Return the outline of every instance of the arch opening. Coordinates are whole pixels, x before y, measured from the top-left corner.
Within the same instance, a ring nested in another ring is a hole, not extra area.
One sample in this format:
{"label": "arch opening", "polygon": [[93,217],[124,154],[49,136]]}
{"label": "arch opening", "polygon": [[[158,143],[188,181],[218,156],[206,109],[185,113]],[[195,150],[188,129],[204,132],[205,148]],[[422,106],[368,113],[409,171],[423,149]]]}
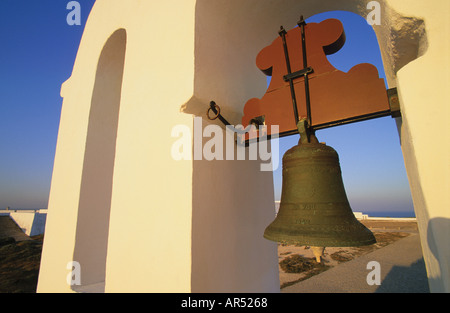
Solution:
{"label": "arch opening", "polygon": [[[293,29],[301,14],[307,19],[316,15],[339,10],[359,15],[360,19],[366,17],[371,11],[366,7],[367,1],[362,0],[345,3],[325,0],[319,4],[313,1],[286,1],[281,5],[275,2],[269,2],[262,6],[258,0],[251,0],[233,3],[223,0],[214,1],[196,0],[196,36],[195,51],[196,59],[194,89],[195,97],[182,107],[182,112],[203,116],[209,102],[213,100],[221,107],[223,116],[233,125],[240,124],[244,105],[249,99],[262,96],[267,89],[266,78],[255,65],[255,58],[261,49],[268,45],[276,38],[280,25],[287,29]],[[385,72],[387,85],[391,88],[397,85],[396,74],[399,67],[395,66],[401,58],[404,65],[419,56],[404,57],[402,53],[393,53],[393,47],[397,41],[391,37],[393,25],[402,15],[396,13],[384,0],[380,0],[383,23],[374,27],[376,38],[375,42],[381,55],[382,70],[378,73]],[[395,121],[388,117],[382,119],[335,128],[343,133],[354,125],[369,127],[389,132],[389,144],[393,143],[399,161],[404,163]],[[340,153],[342,149],[320,131],[319,140],[326,141]],[[271,213],[273,206],[267,205],[259,207],[258,216]],[[273,196],[270,192],[262,196],[268,204]],[[288,148],[292,147],[298,139],[297,135],[285,138],[293,138],[294,144],[287,144]],[[399,33],[406,34],[408,29],[400,26]],[[361,141],[353,141],[354,147],[360,146]],[[401,178],[408,181],[404,170]],[[404,193],[410,193],[407,183]],[[378,139],[385,137],[382,133],[378,133]],[[379,124],[387,124],[390,128],[384,128]],[[388,169],[384,169],[383,174],[392,168],[392,163]],[[411,22],[420,22],[415,17]],[[354,156],[351,151],[347,151],[350,156]],[[418,49],[423,53],[427,49]],[[399,49],[407,46],[403,44]],[[362,141],[368,143],[370,139]],[[362,134],[357,131],[355,135]],[[382,145],[387,145],[385,140]],[[416,41],[411,37],[410,41]],[[365,160],[359,160],[360,164]],[[282,143],[279,148],[283,149]],[[344,160],[346,156],[341,155]]]}
{"label": "arch opening", "polygon": [[[337,150],[340,157],[342,172],[348,198],[353,210],[374,217],[415,217],[414,207],[402,153],[395,119],[386,117],[317,131],[318,140],[325,142]],[[361,63],[370,63],[377,67],[379,77],[384,79],[387,89],[388,84],[379,43],[375,33],[362,17],[354,13],[346,11],[330,11],[311,16],[306,22],[319,22],[329,18],[337,18],[343,22],[347,40],[342,49],[334,54],[327,56],[328,60],[337,69],[346,73],[353,67]],[[296,144],[299,136],[280,138],[280,160],[284,152]],[[275,199],[280,201],[282,176],[280,167],[274,174]],[[282,286],[289,286],[291,280],[295,281],[295,276],[280,272],[280,281]],[[307,257],[313,257],[312,253],[301,249],[299,254],[305,253]],[[280,249],[281,254],[286,250]]]}
{"label": "arch opening", "polygon": [[73,260],[80,264],[81,286],[73,286],[72,290],[81,291],[88,286],[94,286],[99,291],[104,291],[110,212],[113,183],[114,166],[119,114],[126,47],[126,33],[125,29],[119,29],[110,36],[103,48],[98,62],[90,109],[80,192],[75,242]]}

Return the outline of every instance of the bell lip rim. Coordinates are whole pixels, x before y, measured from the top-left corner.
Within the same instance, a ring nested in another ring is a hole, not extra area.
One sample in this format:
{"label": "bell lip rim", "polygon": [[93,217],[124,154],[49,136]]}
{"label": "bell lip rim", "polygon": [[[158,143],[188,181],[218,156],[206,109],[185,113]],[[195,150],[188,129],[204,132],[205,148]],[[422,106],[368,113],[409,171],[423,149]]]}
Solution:
{"label": "bell lip rim", "polygon": [[279,243],[284,243],[290,245],[310,246],[325,247],[350,247],[369,246],[377,243],[376,237],[372,235],[373,238],[368,238],[367,240],[355,241],[357,242],[345,241],[338,242],[329,241],[325,239],[323,241],[317,240],[305,240],[287,239],[279,240],[276,236],[272,236],[264,234],[265,239]]}

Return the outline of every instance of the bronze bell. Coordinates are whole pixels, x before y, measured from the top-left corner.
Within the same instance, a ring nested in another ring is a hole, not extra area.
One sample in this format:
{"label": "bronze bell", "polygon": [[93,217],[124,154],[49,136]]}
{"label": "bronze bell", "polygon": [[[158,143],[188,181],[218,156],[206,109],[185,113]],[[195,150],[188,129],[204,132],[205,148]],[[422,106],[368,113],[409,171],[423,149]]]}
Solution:
{"label": "bronze bell", "polygon": [[282,192],[279,210],[275,220],[265,230],[264,237],[269,240],[291,244],[310,246],[319,262],[323,247],[345,247],[370,245],[376,242],[375,238],[371,231],[359,222],[355,217],[349,204],[343,184],[338,154],[333,148],[319,142],[313,133],[307,137],[306,121],[302,120],[298,126],[301,136],[299,144],[287,151],[283,157]]}

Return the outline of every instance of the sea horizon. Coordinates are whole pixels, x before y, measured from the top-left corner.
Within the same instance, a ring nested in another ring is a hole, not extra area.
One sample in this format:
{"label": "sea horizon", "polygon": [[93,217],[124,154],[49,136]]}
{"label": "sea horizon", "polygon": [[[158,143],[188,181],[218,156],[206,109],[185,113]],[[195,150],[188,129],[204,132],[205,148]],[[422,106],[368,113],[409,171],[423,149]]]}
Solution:
{"label": "sea horizon", "polygon": [[[416,218],[415,213],[413,210],[409,211],[371,211],[357,210],[353,210],[353,212],[360,212],[369,216],[370,217],[377,217],[396,218]],[[278,213],[279,205],[280,205],[280,201],[275,201],[275,207],[276,213]]]}
{"label": "sea horizon", "polygon": [[[369,216],[370,217],[376,217],[397,218],[415,218],[416,216],[414,211],[362,211],[355,210],[352,212],[360,212]],[[43,210],[47,210],[47,208],[36,208],[32,209],[26,208],[25,209],[21,208],[9,208],[10,211],[23,211],[38,210],[36,211]],[[277,213],[279,206],[279,201],[275,201],[275,207]],[[0,211],[6,211],[6,208],[0,208]]]}
{"label": "sea horizon", "polygon": [[415,212],[413,211],[385,211],[381,212],[373,211],[362,211],[363,214],[366,214],[370,217],[378,217],[397,218],[415,218]]}

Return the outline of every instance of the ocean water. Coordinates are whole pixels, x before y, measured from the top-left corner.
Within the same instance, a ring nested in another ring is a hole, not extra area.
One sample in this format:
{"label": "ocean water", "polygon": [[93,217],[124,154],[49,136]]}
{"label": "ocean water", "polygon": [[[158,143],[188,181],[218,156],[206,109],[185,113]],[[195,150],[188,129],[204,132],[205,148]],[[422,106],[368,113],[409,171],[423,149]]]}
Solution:
{"label": "ocean water", "polygon": [[378,212],[364,212],[363,210],[363,214],[367,214],[370,217],[381,217],[400,218],[412,218],[416,217],[414,211],[398,211]]}
{"label": "ocean water", "polygon": [[[401,218],[412,218],[416,217],[415,212],[411,210],[412,211],[362,211],[363,214],[367,214],[370,217],[380,217]],[[279,202],[275,202],[275,208],[277,214],[279,207],[280,203]]]}

